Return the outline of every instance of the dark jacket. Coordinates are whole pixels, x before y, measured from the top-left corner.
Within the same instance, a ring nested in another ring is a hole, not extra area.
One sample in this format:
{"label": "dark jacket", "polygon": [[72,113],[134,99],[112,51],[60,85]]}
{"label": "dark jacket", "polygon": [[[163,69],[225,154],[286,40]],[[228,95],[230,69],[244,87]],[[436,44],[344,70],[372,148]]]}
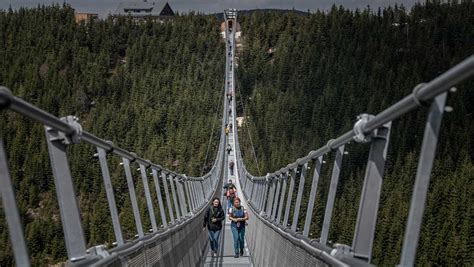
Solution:
{"label": "dark jacket", "polygon": [[[225,214],[220,204],[217,208],[211,205],[206,212],[204,218],[203,227],[206,227],[210,230],[221,230],[222,228],[222,222],[225,218]],[[213,223],[211,220],[213,218],[217,219],[217,221]]]}
{"label": "dark jacket", "polygon": [[230,188],[233,187],[231,188],[235,188],[235,185],[232,183],[226,183],[223,187],[226,191]]}

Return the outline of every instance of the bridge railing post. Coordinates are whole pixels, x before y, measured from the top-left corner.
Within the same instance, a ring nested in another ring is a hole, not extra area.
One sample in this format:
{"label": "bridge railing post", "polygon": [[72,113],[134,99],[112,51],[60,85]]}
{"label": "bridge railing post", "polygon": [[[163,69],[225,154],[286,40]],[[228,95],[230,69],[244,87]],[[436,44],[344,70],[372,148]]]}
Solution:
{"label": "bridge railing post", "polygon": [[344,145],[337,148],[334,163],[331,179],[329,191],[327,201],[324,218],[323,223],[320,240],[320,244],[326,245],[328,239],[333,210],[339,178],[344,150]]}
{"label": "bridge railing post", "polygon": [[423,216],[428,188],[436,150],[442,118],[444,111],[447,95],[447,91],[437,96],[431,104],[424,132],[423,140],[416,175],[410,208],[401,255],[400,266],[414,266],[416,253]]}
{"label": "bridge railing post", "polygon": [[282,190],[280,196],[279,204],[276,222],[278,224],[282,223],[281,222],[283,207],[285,199],[286,191],[287,186],[288,172],[284,172],[286,173],[283,173],[281,178],[283,183]]}
{"label": "bridge railing post", "polygon": [[373,132],[371,138],[371,146],[364,181],[359,207],[358,215],[353,240],[352,249],[355,257],[361,258],[370,262],[371,258],[372,248],[375,231],[378,210],[382,186],[385,163],[387,156],[387,152],[389,141],[391,123],[388,123]]}
{"label": "bridge railing post", "polygon": [[254,181],[252,181],[247,175],[248,182],[249,180],[250,190],[249,198],[251,202],[255,205],[256,204],[255,201],[254,193],[255,185]]}
{"label": "bridge railing post", "polygon": [[281,188],[282,178],[281,174],[280,174],[275,177],[276,178],[275,180],[277,184],[275,197],[274,199],[274,203],[272,208],[271,219],[272,221],[275,220],[276,214],[277,213],[276,211],[278,207],[280,197],[281,193]]}
{"label": "bridge railing post", "polygon": [[274,197],[276,189],[275,182],[275,177],[274,177],[267,175],[266,183],[268,184],[267,201],[265,211],[266,216],[269,218],[271,215]]}
{"label": "bridge railing post", "polygon": [[297,230],[297,226],[299,217],[299,215],[301,204],[302,197],[304,189],[305,179],[306,172],[308,167],[308,163],[306,162],[301,167],[301,171],[297,196],[294,211],[292,224],[291,229],[294,232],[298,231]]}
{"label": "bridge railing post", "polygon": [[[66,151],[67,144],[71,143],[64,133],[58,131],[48,126],[45,126],[46,141],[48,146],[49,155],[52,167],[61,219],[69,261],[77,261],[86,258],[86,246],[84,234],[81,223],[81,219],[75,191],[68,162]],[[76,124],[78,120],[74,120]],[[69,115],[66,119],[69,120]]]}
{"label": "bridge railing post", "polygon": [[134,184],[132,177],[130,166],[130,160],[127,158],[123,157],[122,160],[123,165],[126,176],[128,188],[132,206],[133,213],[137,231],[139,237],[143,237],[144,235],[143,228],[140,215]]}
{"label": "bridge railing post", "polygon": [[2,137],[0,137],[0,194],[6,221],[7,222],[10,239],[12,246],[15,259],[15,264],[18,266],[30,266],[29,254],[26,245],[22,224],[16,202],[14,189],[13,186],[8,169],[8,165]]}
{"label": "bridge railing post", "polygon": [[186,203],[184,194],[183,189],[183,184],[182,186],[183,180],[182,182],[182,177],[179,177],[176,182],[178,193],[180,204],[181,210],[181,214],[182,212],[183,217],[187,215],[185,214],[188,214],[186,207]]}
{"label": "bridge railing post", "polygon": [[116,205],[113,187],[112,182],[111,184],[110,174],[107,162],[107,153],[105,149],[97,147],[98,156],[105,188],[106,190],[106,194],[111,215],[114,232],[116,240],[118,246],[123,245],[124,243],[120,222]]}
{"label": "bridge railing post", "polygon": [[175,187],[174,184],[174,179],[175,175],[170,173],[171,174],[167,175],[167,179],[169,180],[169,185],[171,189],[171,191],[173,202],[175,209],[176,217],[178,221],[181,218],[180,209],[180,208],[178,204]]}
{"label": "bridge railing post", "polygon": [[260,187],[259,198],[260,198],[259,203],[259,210],[262,212],[264,212],[265,204],[267,193],[266,193],[268,188],[268,184],[265,180],[259,182]]}
{"label": "bridge railing post", "polygon": [[186,195],[187,201],[188,201],[189,211],[191,213],[193,213],[194,209],[194,205],[193,200],[190,189],[190,181],[186,179],[184,182],[184,187]]}
{"label": "bridge railing post", "polygon": [[146,168],[143,164],[139,164],[139,165],[142,181],[144,188],[145,195],[148,211],[153,232],[157,232],[158,230],[155,217],[154,210],[151,197],[150,190],[149,191],[148,177],[146,172]]}
{"label": "bridge railing post", "polygon": [[152,174],[155,186],[156,193],[157,195],[157,199],[159,206],[161,219],[163,227],[167,227],[168,225],[164,207],[162,195],[161,191],[161,187],[159,182],[157,170],[154,168],[152,168]]}
{"label": "bridge railing post", "polygon": [[171,202],[167,179],[167,173],[165,170],[161,170],[161,174],[162,182],[164,187],[165,195],[168,211],[170,218],[171,224],[173,224],[175,223],[175,219]]}
{"label": "bridge railing post", "polygon": [[290,174],[290,171],[288,171],[288,179],[290,179],[290,185],[286,202],[284,219],[283,222],[283,226],[286,228],[288,225],[289,216],[290,212],[292,199],[292,195],[294,190],[295,181],[296,173],[296,169],[292,169]]}
{"label": "bridge railing post", "polygon": [[308,204],[305,221],[303,232],[303,236],[308,237],[309,235],[311,224],[314,207],[315,202],[317,193],[317,188],[319,181],[323,156],[320,156],[313,161],[315,161],[314,166],[314,173],[312,178],[312,182],[311,189],[309,197]]}

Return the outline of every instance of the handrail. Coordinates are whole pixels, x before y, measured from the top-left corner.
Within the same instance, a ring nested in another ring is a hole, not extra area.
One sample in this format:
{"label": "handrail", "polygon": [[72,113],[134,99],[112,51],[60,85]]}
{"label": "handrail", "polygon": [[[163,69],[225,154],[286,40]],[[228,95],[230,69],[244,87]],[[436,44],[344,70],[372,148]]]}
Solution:
{"label": "handrail", "polygon": [[[131,163],[138,164],[141,176],[153,233],[162,235],[170,231],[162,232],[157,225],[148,181],[151,175],[154,183],[159,206],[161,220],[165,229],[172,229],[177,225],[181,225],[180,229],[200,219],[203,210],[217,190],[223,168],[225,137],[224,130],[220,129],[220,141],[213,165],[209,172],[200,177],[192,177],[177,173],[151,161],[115,145],[111,142],[100,138],[82,129],[78,118],[74,116],[59,118],[12,94],[8,88],[0,86],[0,110],[9,109],[44,125],[59,206],[61,218],[69,261],[79,265],[89,265],[96,261],[111,256],[103,246],[97,246],[87,250],[74,188],[66,153],[66,146],[83,142],[95,146],[98,153],[93,155],[99,159],[115,235],[117,248],[128,247],[123,238],[107,161],[107,154],[113,154],[121,158],[127,181],[138,236],[137,240],[130,242],[139,242],[148,235],[143,229],[131,169]],[[4,190],[1,195],[6,213],[7,222],[16,263],[23,266],[30,266],[28,253],[13,188],[9,174],[6,154],[3,147],[3,141],[0,136],[0,164],[3,168],[0,172],[0,187]],[[222,121],[225,122],[228,103],[224,97],[223,102]],[[198,255],[194,250],[190,257]],[[150,174],[146,173],[148,169],[152,170]],[[167,206],[168,214],[164,211]],[[164,195],[161,193],[164,186]],[[201,242],[200,239],[192,242]]]}
{"label": "handrail", "polygon": [[[453,86],[469,78],[474,75],[474,55],[467,58],[441,75],[426,84],[423,84],[418,90],[416,86],[412,94],[408,95],[404,98],[363,123],[362,130],[365,135],[372,133],[376,129],[393,120],[419,107],[421,103],[429,101],[442,93],[447,91]],[[286,172],[290,169],[293,169],[332,151],[338,147],[354,140],[357,135],[353,129],[336,138],[329,140],[326,145],[314,151],[310,151],[307,156],[305,156],[272,173],[269,173],[265,176],[259,176],[249,175],[254,179],[265,179],[267,175],[272,177],[277,176],[277,172]]]}
{"label": "handrail", "polygon": [[[309,243],[329,250],[332,258],[341,260],[351,265],[370,265],[378,209],[392,121],[419,107],[429,107],[427,119],[409,214],[400,263],[401,266],[414,266],[416,251],[429,182],[437,144],[440,126],[448,92],[454,86],[474,76],[474,54],[426,84],[420,84],[414,88],[413,92],[376,115],[361,114],[351,130],[334,139],[329,140],[324,146],[310,152],[305,156],[265,176],[253,176],[245,167],[241,153],[237,133],[234,134],[237,160],[244,186],[244,194],[255,216],[275,231],[284,239],[290,241],[294,238],[301,240],[307,240],[312,219],[316,193],[324,156],[329,153],[336,153],[320,238]],[[332,215],[345,145],[352,141],[359,143],[370,143],[370,149],[354,234],[352,246],[336,244],[331,249],[328,245],[328,238]],[[305,181],[311,176],[311,191],[302,232],[297,228]],[[314,165],[314,175],[306,174],[310,164]],[[264,240],[259,240],[255,249],[259,248]],[[287,224],[290,217],[294,217],[291,223]],[[265,258],[270,261],[275,258],[267,254],[271,258]],[[293,206],[293,215],[288,214]],[[298,194],[294,200],[293,191]],[[337,261],[330,265],[340,265]],[[291,265],[293,262],[284,262]],[[268,242],[280,242],[274,240]]]}

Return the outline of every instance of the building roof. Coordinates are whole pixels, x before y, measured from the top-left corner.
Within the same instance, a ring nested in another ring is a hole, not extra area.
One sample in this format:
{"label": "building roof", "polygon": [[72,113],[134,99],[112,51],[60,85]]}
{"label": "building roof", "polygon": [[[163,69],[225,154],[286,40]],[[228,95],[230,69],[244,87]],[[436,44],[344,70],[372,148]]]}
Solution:
{"label": "building roof", "polygon": [[135,2],[124,2],[120,3],[115,11],[112,15],[117,16],[125,16],[129,15],[133,17],[156,16],[174,16],[174,12],[166,1],[161,1],[145,2],[137,1]]}

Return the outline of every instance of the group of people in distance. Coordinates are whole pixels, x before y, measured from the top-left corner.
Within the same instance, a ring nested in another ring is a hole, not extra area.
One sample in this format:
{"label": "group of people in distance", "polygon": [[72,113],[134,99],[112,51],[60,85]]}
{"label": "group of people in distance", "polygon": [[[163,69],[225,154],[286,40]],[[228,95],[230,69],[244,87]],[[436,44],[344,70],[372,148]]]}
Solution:
{"label": "group of people in distance", "polygon": [[[224,195],[227,200],[227,206],[226,211],[230,221],[231,221],[231,231],[233,236],[235,257],[243,256],[244,252],[244,242],[246,222],[249,219],[247,211],[241,204],[241,200],[237,195],[235,186],[230,179],[229,182],[224,185]],[[209,237],[212,256],[217,256],[219,245],[219,240],[223,221],[225,221],[225,214],[219,197],[215,197],[212,201],[210,206],[206,212],[204,218],[203,227],[207,228]]]}

